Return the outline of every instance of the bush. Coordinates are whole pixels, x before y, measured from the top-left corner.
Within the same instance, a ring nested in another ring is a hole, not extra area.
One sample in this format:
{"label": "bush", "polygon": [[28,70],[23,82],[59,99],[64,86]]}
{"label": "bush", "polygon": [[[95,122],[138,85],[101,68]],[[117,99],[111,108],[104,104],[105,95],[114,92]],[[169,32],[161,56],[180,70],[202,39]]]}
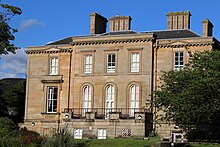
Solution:
{"label": "bush", "polygon": [[9,138],[0,138],[0,146],[3,147],[19,147],[24,146],[22,141],[19,137],[15,137],[11,138],[7,137]]}
{"label": "bush", "polygon": [[67,126],[64,126],[66,127],[56,130],[52,136],[52,137],[45,138],[42,143],[42,147],[86,147],[86,143],[84,141],[80,140],[81,141],[77,141],[72,137],[67,128]]}
{"label": "bush", "polygon": [[24,145],[33,144],[37,145],[38,146],[40,145],[43,139],[43,137],[41,137],[38,133],[31,131],[27,130],[25,127],[23,130],[22,128],[19,132],[21,139]]}
{"label": "bush", "polygon": [[207,141],[216,140],[220,140],[220,132],[216,130],[206,129],[194,129],[192,130],[186,134],[188,141]]}
{"label": "bush", "polygon": [[18,128],[17,124],[16,124],[10,119],[6,117],[0,117],[0,138],[4,138],[2,137],[6,138],[16,136],[18,133]]}

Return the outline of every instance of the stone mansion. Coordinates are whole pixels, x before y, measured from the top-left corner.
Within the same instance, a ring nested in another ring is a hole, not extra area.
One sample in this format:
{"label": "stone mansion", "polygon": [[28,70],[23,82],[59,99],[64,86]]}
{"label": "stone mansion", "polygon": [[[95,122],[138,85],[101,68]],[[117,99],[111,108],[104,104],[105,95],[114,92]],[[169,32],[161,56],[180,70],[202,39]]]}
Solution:
{"label": "stone mansion", "polygon": [[[76,139],[87,138],[96,138],[100,139],[120,137],[146,136],[153,130],[163,137],[170,136],[170,132],[174,129],[172,125],[161,122],[158,124],[153,122],[156,118],[155,111],[150,102],[154,98],[151,96],[152,91],[156,89],[160,82],[161,71],[176,70],[183,68],[188,61],[190,52],[209,50],[215,48],[219,48],[219,41],[212,36],[212,23],[206,18],[201,24],[202,36],[190,30],[190,11],[183,12],[171,12],[167,13],[167,30],[142,32],[136,32],[131,29],[131,17],[117,15],[108,19],[97,13],[90,14],[90,34],[83,36],[73,36],[40,46],[29,47],[27,52],[28,56],[27,84],[26,91],[25,117],[24,124],[28,129],[36,131],[43,135],[48,134],[55,129],[59,129],[66,125],[68,129]],[[109,27],[109,32],[106,32],[107,23]]]}

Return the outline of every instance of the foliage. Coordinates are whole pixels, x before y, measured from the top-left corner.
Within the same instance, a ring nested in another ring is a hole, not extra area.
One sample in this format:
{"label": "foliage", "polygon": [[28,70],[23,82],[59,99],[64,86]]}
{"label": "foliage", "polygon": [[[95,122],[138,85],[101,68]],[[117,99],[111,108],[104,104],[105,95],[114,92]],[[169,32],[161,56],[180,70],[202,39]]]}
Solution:
{"label": "foliage", "polygon": [[211,125],[215,123],[219,124],[220,100],[220,51],[207,51],[205,52],[197,52],[193,54],[190,58],[189,64],[182,70],[176,71],[172,70],[170,71],[164,72],[161,78],[162,84],[154,94],[155,98],[155,105],[159,110],[163,110],[165,112],[165,116],[161,117],[162,121],[164,119],[175,123],[180,125],[184,129],[189,129],[195,127],[199,125]]}
{"label": "foliage", "polygon": [[25,145],[33,144],[37,146],[40,146],[43,139],[43,137],[39,136],[41,135],[33,131],[27,130],[26,128],[22,128],[21,130],[20,128],[19,135],[22,141],[22,144]]}
{"label": "foliage", "polygon": [[26,81],[23,79],[3,79],[1,80],[0,81],[0,116],[6,116],[12,119],[16,122],[22,122],[23,120],[24,115],[25,99],[25,93]]}
{"label": "foliage", "polygon": [[10,137],[6,138],[0,138],[0,146],[3,147],[19,147],[23,146],[22,140],[18,137]]}
{"label": "foliage", "polygon": [[10,119],[6,117],[0,117],[0,138],[5,138],[9,137],[16,136],[18,132],[18,126]]}
{"label": "foliage", "polygon": [[86,147],[86,143],[84,141],[80,140],[81,141],[77,141],[72,137],[67,128],[67,126],[64,127],[56,130],[52,136],[53,137],[50,137],[46,138],[42,144],[43,147]]}
{"label": "foliage", "polygon": [[18,31],[10,26],[9,27],[9,22],[13,16],[18,15],[20,15],[22,12],[20,8],[13,6],[11,6],[7,4],[2,4],[0,0],[0,55],[4,54],[8,54],[8,52],[16,53],[15,52],[15,50],[18,49],[18,48],[14,46],[15,45],[11,43],[15,38],[13,34]]}

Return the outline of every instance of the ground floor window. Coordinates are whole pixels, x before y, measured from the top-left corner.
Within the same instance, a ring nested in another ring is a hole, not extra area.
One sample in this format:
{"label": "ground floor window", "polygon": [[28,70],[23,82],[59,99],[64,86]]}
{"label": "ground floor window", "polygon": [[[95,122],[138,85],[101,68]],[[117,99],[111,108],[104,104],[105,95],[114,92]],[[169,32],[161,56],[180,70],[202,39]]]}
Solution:
{"label": "ground floor window", "polygon": [[106,130],[104,129],[98,129],[98,139],[106,139]]}
{"label": "ground floor window", "polygon": [[74,129],[74,139],[82,139],[82,129]]}
{"label": "ground floor window", "polygon": [[53,113],[57,112],[57,103],[58,87],[54,86],[48,86],[47,89],[47,108],[46,106],[47,113]]}

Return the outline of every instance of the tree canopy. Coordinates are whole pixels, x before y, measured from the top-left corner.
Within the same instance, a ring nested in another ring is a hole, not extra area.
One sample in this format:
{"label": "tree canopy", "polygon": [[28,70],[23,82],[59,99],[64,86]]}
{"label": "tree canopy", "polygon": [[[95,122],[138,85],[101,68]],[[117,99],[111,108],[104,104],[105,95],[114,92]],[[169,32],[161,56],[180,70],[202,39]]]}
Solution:
{"label": "tree canopy", "polygon": [[24,117],[25,99],[25,94],[26,80],[22,79],[4,79],[0,80],[0,117],[7,117],[13,119],[14,122],[22,122]]}
{"label": "tree canopy", "polygon": [[168,121],[171,121],[179,125],[183,128],[195,127],[197,125],[210,125],[214,123],[219,123],[218,119],[220,110],[220,51],[206,51],[204,52],[197,52],[192,55],[189,60],[189,64],[182,70],[177,71],[173,70],[164,72],[161,78],[161,86],[155,92],[155,106],[160,110],[164,110],[165,114],[162,118]]}
{"label": "tree canopy", "polygon": [[13,34],[18,31],[17,30],[17,29],[12,28],[9,24],[10,21],[12,17],[16,15],[20,15],[22,12],[20,8],[13,6],[11,6],[7,4],[2,4],[0,0],[0,55],[4,54],[8,54],[8,52],[16,53],[15,52],[15,50],[18,49],[12,42],[15,38]]}

